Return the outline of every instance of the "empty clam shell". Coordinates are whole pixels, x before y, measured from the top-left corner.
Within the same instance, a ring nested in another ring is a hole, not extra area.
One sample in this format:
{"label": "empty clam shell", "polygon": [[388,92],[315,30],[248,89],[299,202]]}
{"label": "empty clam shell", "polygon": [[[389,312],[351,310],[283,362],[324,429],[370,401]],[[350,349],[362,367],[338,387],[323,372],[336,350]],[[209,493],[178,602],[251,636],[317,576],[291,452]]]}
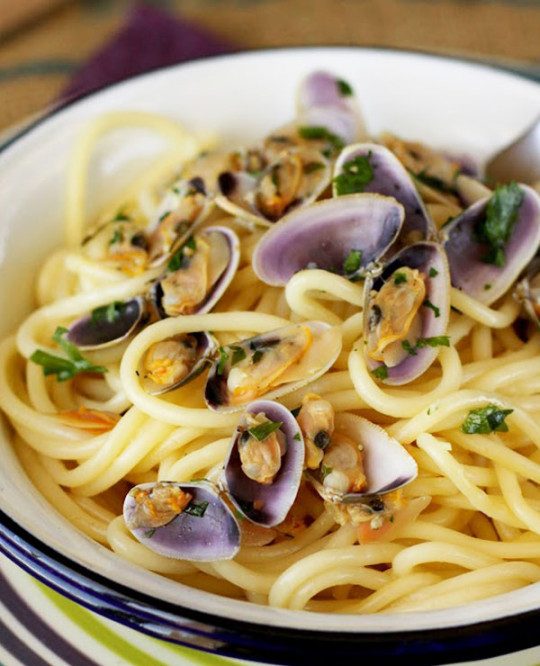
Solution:
{"label": "empty clam shell", "polygon": [[363,459],[362,463],[365,476],[365,489],[361,492],[352,493],[348,492],[343,493],[326,486],[320,474],[320,470],[309,474],[313,485],[322,497],[328,501],[348,504],[357,503],[364,503],[371,497],[393,492],[414,480],[418,473],[418,468],[414,459],[397,440],[390,437],[384,429],[362,417],[346,413],[337,413],[335,419],[335,435],[343,434],[350,440],[360,447]]}
{"label": "empty clam shell", "polygon": [[[262,281],[275,286],[283,286],[297,272],[306,268],[320,268],[345,275],[345,262],[353,250],[357,253],[358,265],[355,272],[360,272],[381,258],[397,238],[403,223],[404,209],[395,199],[374,194],[353,194],[319,202],[308,207],[290,213],[265,234],[257,246],[253,258],[253,268]],[[349,278],[355,274],[348,273]]]}
{"label": "empty clam shell", "polygon": [[[436,358],[439,345],[446,340],[437,338],[445,335],[448,323],[450,304],[450,285],[448,265],[443,249],[438,243],[422,242],[403,249],[386,264],[381,274],[375,278],[368,277],[365,284],[365,298],[364,339],[368,342],[376,335],[379,342],[386,336],[388,344],[383,353],[384,361],[374,360],[368,343],[364,346],[367,365],[387,384],[400,385],[412,381],[423,373]],[[416,292],[410,298],[407,289],[416,290],[420,298],[419,302],[411,303]],[[380,303],[376,302],[384,287],[388,296]],[[384,317],[395,317],[387,327],[384,323]],[[399,308],[405,308],[405,312],[400,312]],[[403,329],[401,321],[406,322]],[[409,319],[409,305],[411,315]]]}
{"label": "empty clam shell", "polygon": [[145,299],[141,297],[137,297],[128,301],[122,302],[114,302],[94,309],[92,313],[77,320],[68,328],[67,339],[81,349],[86,350],[100,349],[112,346],[124,340],[134,333],[138,327],[143,321],[147,313]]}
{"label": "empty clam shell", "polygon": [[404,245],[426,239],[431,240],[436,237],[436,229],[411,178],[397,157],[389,150],[381,145],[370,143],[350,145],[341,152],[335,164],[333,185],[334,195],[347,194],[357,191],[374,193],[394,197],[405,209],[405,217],[398,243]]}
{"label": "empty clam shell", "polygon": [[205,389],[205,401],[210,409],[225,413],[238,411],[253,400],[262,396],[271,399],[285,394],[313,381],[324,373],[332,366],[340,352],[342,343],[340,329],[319,321],[313,321],[284,327],[220,348],[218,356],[209,373]]}
{"label": "empty clam shell", "polygon": [[[267,527],[275,526],[284,520],[296,497],[302,476],[304,457],[304,444],[299,426],[290,411],[278,403],[267,400],[259,400],[246,405],[246,414],[258,417],[261,423],[258,427],[263,428],[268,424],[280,424],[278,429],[274,431],[264,440],[264,432],[258,433],[254,427],[255,436],[250,434],[249,427],[243,419],[232,438],[230,449],[226,459],[223,477],[223,485],[235,506],[252,522]],[[268,439],[276,436],[276,432],[280,435],[283,448],[282,455],[277,450],[273,479],[263,484],[252,477],[264,473],[264,465],[271,456],[267,451],[261,453],[256,449],[269,446]],[[250,463],[251,477],[243,470],[248,456],[240,453],[242,446],[250,448]]]}
{"label": "empty clam shell", "polygon": [[540,242],[540,196],[530,187],[520,183],[521,201],[516,209],[515,222],[509,238],[501,247],[500,266],[490,262],[491,247],[479,238],[479,227],[485,223],[489,202],[499,195],[497,191],[490,197],[483,198],[467,209],[458,217],[442,229],[445,239],[444,247],[449,261],[452,285],[487,305],[491,304],[506,292],[535,255]]}
{"label": "empty clam shell", "polygon": [[233,514],[213,485],[205,481],[182,483],[161,481],[156,483],[145,483],[134,487],[125,498],[123,512],[125,523],[134,536],[149,549],[165,557],[195,561],[214,561],[230,559],[236,555],[240,546],[240,532],[238,524]]}

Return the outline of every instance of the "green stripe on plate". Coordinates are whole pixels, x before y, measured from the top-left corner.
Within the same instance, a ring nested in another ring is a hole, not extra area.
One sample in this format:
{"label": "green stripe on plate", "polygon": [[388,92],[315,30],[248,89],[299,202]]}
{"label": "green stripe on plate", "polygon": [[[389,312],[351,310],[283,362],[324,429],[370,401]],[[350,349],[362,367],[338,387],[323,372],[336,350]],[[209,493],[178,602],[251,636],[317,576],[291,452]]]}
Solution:
{"label": "green stripe on plate", "polygon": [[[169,666],[160,660],[156,659],[147,652],[143,651],[129,643],[94,617],[92,613],[74,602],[58,594],[43,584],[36,581],[37,585],[45,596],[67,617],[96,641],[116,654],[135,666]],[[224,658],[177,645],[151,637],[145,636],[149,640],[157,643],[161,647],[165,647],[190,662],[202,666],[232,666],[234,662]]]}

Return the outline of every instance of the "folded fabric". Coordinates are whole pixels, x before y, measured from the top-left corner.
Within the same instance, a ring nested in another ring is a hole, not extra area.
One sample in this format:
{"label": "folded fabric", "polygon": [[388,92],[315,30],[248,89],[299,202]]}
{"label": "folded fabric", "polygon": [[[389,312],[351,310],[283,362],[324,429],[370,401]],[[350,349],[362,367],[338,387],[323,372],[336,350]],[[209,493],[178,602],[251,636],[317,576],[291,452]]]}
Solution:
{"label": "folded fabric", "polygon": [[113,38],[74,74],[70,82],[60,95],[60,102],[68,101],[111,84],[157,68],[203,57],[222,54],[233,50],[230,45],[214,36],[206,30],[184,19],[176,17],[150,6],[142,5],[133,8],[129,13],[125,24]]}

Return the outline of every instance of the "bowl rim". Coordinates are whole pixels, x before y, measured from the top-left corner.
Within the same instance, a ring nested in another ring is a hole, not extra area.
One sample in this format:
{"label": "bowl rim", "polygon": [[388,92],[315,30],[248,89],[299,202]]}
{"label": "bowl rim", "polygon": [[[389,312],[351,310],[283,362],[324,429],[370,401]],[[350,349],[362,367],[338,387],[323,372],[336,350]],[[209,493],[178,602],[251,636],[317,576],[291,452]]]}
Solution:
{"label": "bowl rim", "polygon": [[[433,652],[425,652],[427,645],[434,646],[444,641],[444,650],[437,655],[440,663],[497,655],[535,645],[534,628],[540,615],[540,609],[523,610],[508,616],[466,624],[457,622],[443,628],[416,629],[377,633],[360,629],[356,633],[317,630],[273,625],[268,629],[258,622],[248,622],[188,608],[161,600],[107,578],[78,563],[49,546],[16,523],[0,509],[0,549],[11,559],[50,587],[90,609],[156,637],[216,652],[215,640],[226,642],[217,651],[231,656],[263,660],[268,659],[268,650],[276,651],[276,638],[280,641],[279,650],[297,649],[300,641],[304,660],[307,649],[318,658],[325,646],[333,645],[334,653],[338,640],[340,657],[346,653],[345,646],[371,651],[372,656],[392,656],[402,663],[401,658],[409,659],[414,653],[417,664],[432,663]],[[465,65],[474,69],[494,71],[509,80],[517,79],[535,88],[539,87],[537,82],[514,70],[465,58],[408,49],[335,45],[331,46],[285,47],[255,49],[199,58],[195,60],[155,69],[91,92],[87,92],[57,104],[11,135],[0,147],[0,155],[35,129],[74,105],[83,104],[87,99],[160,73],[178,69],[195,62],[247,58],[280,52],[344,51],[386,53],[411,55],[419,59],[438,60]],[[274,657],[282,663],[296,663],[287,651]],[[210,647],[192,637],[210,638]],[[272,638],[268,643],[264,634]],[[480,635],[482,645],[477,645]],[[421,655],[429,658],[424,662]]]}

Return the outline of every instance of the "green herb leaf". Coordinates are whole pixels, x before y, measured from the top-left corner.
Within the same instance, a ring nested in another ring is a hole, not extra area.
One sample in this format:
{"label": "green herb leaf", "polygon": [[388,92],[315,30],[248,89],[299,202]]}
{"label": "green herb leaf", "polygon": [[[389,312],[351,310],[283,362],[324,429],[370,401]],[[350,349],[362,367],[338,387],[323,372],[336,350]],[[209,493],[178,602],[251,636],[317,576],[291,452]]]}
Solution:
{"label": "green herb leaf", "polygon": [[293,439],[298,440],[296,441],[301,441],[301,436],[300,432],[298,432],[294,435]]}
{"label": "green herb leaf", "polygon": [[119,211],[115,216],[113,219],[113,221],[129,221],[130,217],[123,212]]}
{"label": "green herb leaf", "polygon": [[428,174],[425,169],[424,169],[417,173],[410,172],[414,177],[417,180],[427,186],[442,192],[449,193],[455,193],[455,188],[446,184],[444,181],[436,176]]}
{"label": "green herb leaf", "polygon": [[184,508],[183,513],[187,513],[189,515],[196,517],[203,517],[209,504],[209,501],[200,501],[200,502],[192,500],[189,505]]}
{"label": "green herb leaf", "polygon": [[437,276],[439,272],[433,267],[432,266],[429,270],[429,277],[431,277],[432,278]]}
{"label": "green herb leaf", "polygon": [[324,482],[325,478],[333,471],[333,468],[325,465],[326,464],[322,463],[320,469],[320,476],[322,481]]}
{"label": "green herb leaf", "polygon": [[404,283],[407,283],[407,277],[405,273],[401,272],[396,272],[394,275],[394,284],[397,285]]}
{"label": "green herb leaf", "polygon": [[109,241],[109,245],[120,243],[124,241],[124,235],[122,230],[121,228],[119,229],[115,229],[111,238]]}
{"label": "green herb leaf", "polygon": [[229,354],[227,352],[224,347],[219,347],[218,352],[219,356],[219,360],[217,366],[217,373],[220,377],[222,375],[225,369],[227,362],[229,358]]}
{"label": "green herb leaf", "polygon": [[91,313],[91,318],[92,324],[97,325],[105,321],[109,323],[114,323],[121,315],[125,309],[125,303],[120,301],[114,301],[113,303],[95,308]]}
{"label": "green herb leaf", "polygon": [[361,267],[362,257],[362,251],[360,250],[352,249],[349,253],[345,259],[343,263],[343,270],[346,275],[350,275],[355,273]]}
{"label": "green herb leaf", "polygon": [[488,246],[488,251],[482,259],[485,263],[489,263],[501,267],[505,265],[505,246],[511,237],[524,196],[522,191],[516,183],[512,183],[497,187],[487,204],[485,217],[476,225],[475,232],[478,240]]}
{"label": "green herb leaf", "polygon": [[246,354],[245,350],[241,347],[237,346],[231,346],[230,348],[233,352],[231,364],[231,367],[235,365],[246,358]]}
{"label": "green herb leaf", "polygon": [[324,140],[328,142],[336,152],[340,150],[344,147],[344,143],[342,139],[329,131],[325,126],[302,126],[298,128],[299,136],[307,140]]}
{"label": "green herb leaf", "polygon": [[411,344],[408,340],[404,340],[401,344],[403,349],[410,355],[412,356],[417,355],[417,353],[416,346],[411,345]]}
{"label": "green herb leaf", "polygon": [[485,283],[483,288],[485,289],[483,290],[487,290],[486,291],[491,289],[492,287],[493,286],[489,283]]}
{"label": "green herb leaf", "polygon": [[450,340],[448,336],[441,335],[443,336],[426,337],[422,337],[417,339],[416,346],[418,348],[443,346],[450,347]]}
{"label": "green herb leaf", "polygon": [[162,222],[171,212],[172,211],[166,211],[158,218],[158,222]]}
{"label": "green herb leaf", "polygon": [[283,424],[283,422],[274,422],[269,420],[248,429],[248,433],[254,438],[259,441],[263,441],[269,437],[272,433],[280,428]]}
{"label": "green herb leaf", "polygon": [[196,249],[196,242],[193,236],[190,236],[184,244],[177,250],[168,263],[167,268],[169,272],[174,272],[182,268],[187,268],[189,265],[191,253],[186,252],[188,249],[194,252]]}
{"label": "green herb leaf", "polygon": [[336,82],[339,92],[341,96],[351,96],[354,94],[352,88],[350,84],[344,80],[340,79],[339,78]]}
{"label": "green herb leaf", "polygon": [[469,434],[487,434],[495,431],[504,432],[508,432],[508,427],[505,421],[506,416],[512,413],[513,409],[501,409],[493,404],[488,404],[487,406],[479,409],[471,410],[461,427],[462,432]]}
{"label": "green herb leaf", "polygon": [[370,372],[375,378],[383,380],[387,378],[388,376],[388,369],[386,365],[382,364]]}
{"label": "green herb leaf", "polygon": [[89,372],[103,374],[107,372],[107,368],[95,365],[83,357],[76,346],[64,337],[68,330],[63,327],[57,327],[52,339],[61,347],[68,357],[66,358],[54,355],[42,350],[36,350],[30,358],[31,361],[43,367],[44,376],[56,375],[57,381],[65,381],[71,379],[81,372]]}
{"label": "green herb leaf", "polygon": [[156,528],[153,528],[146,530],[143,534],[144,537],[149,538],[153,537],[156,531]]}
{"label": "green herb leaf", "polygon": [[342,195],[363,192],[366,185],[370,183],[373,179],[374,173],[370,162],[371,152],[366,156],[359,156],[344,163],[340,174],[333,179],[337,195]]}
{"label": "green herb leaf", "polygon": [[324,169],[325,165],[321,162],[317,162],[313,161],[312,162],[308,162],[304,164],[303,169],[304,174],[308,175],[319,170]]}
{"label": "green herb leaf", "polygon": [[425,299],[423,303],[424,306],[429,308],[433,311],[436,318],[440,317],[440,311],[439,307],[438,307],[432,303],[427,299]]}

